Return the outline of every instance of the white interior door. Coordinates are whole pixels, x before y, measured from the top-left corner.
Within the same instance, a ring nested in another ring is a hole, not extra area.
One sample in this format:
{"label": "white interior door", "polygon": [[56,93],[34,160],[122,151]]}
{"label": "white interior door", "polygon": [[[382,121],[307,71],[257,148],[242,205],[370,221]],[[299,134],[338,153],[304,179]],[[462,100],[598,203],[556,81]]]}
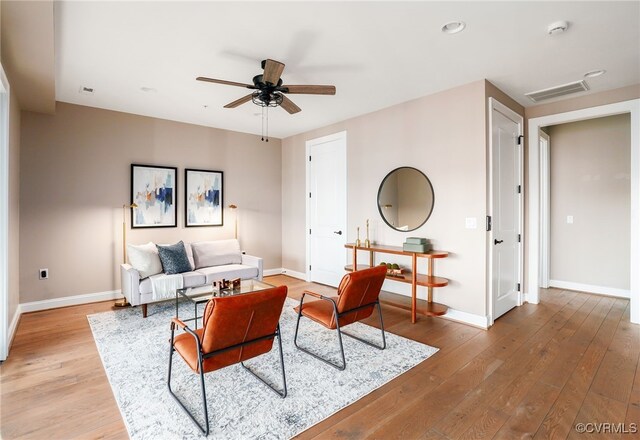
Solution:
{"label": "white interior door", "polygon": [[493,310],[492,319],[496,319],[520,303],[521,276],[522,214],[521,208],[522,184],[522,118],[495,100],[491,100],[491,191],[492,232],[490,238],[492,271],[491,286]]}
{"label": "white interior door", "polygon": [[344,273],[346,254],[345,250],[347,217],[346,212],[347,189],[346,146],[346,131],[307,142],[308,222],[308,245],[307,249],[308,261],[308,280],[337,287]]}

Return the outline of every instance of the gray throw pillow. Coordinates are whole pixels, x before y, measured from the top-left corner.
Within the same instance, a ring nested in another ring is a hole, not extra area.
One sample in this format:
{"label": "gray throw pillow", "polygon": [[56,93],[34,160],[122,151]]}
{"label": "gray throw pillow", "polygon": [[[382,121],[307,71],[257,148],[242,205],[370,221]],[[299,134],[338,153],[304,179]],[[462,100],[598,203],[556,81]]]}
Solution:
{"label": "gray throw pillow", "polygon": [[181,241],[173,245],[168,245],[164,246],[160,245],[156,245],[162,266],[165,274],[174,274],[186,272],[190,272],[192,268],[188,258],[186,252],[183,242]]}

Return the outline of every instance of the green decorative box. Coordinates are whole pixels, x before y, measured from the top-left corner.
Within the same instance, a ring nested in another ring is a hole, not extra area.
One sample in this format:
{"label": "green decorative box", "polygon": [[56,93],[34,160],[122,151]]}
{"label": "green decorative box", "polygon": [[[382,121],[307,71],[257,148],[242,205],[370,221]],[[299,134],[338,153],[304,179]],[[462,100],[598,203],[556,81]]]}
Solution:
{"label": "green decorative box", "polygon": [[409,252],[421,253],[425,253],[431,250],[431,244],[427,243],[418,244],[408,243],[404,243],[403,246],[403,250]]}
{"label": "green decorative box", "polygon": [[416,237],[408,237],[405,242],[405,243],[410,244],[417,244],[419,245],[423,244],[427,244],[427,240],[426,238]]}

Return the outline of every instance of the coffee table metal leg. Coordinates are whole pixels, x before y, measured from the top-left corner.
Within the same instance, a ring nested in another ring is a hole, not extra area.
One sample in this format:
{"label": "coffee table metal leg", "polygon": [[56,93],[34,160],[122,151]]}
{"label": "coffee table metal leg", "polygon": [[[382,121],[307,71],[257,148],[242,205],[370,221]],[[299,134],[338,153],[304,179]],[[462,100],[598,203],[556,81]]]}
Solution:
{"label": "coffee table metal leg", "polygon": [[196,331],[198,328],[198,318],[197,313],[198,303],[196,302],[194,302],[194,311],[195,327]]}

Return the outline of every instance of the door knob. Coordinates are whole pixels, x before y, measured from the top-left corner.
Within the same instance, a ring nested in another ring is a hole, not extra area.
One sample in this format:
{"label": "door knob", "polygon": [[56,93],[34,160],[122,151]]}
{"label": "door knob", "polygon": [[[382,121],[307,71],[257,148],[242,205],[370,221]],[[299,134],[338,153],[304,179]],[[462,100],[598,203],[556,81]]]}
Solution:
{"label": "door knob", "polygon": [[494,245],[496,245],[504,242],[502,241],[504,240],[500,240],[494,239]]}
{"label": "door knob", "polygon": [[342,235],[342,231],[334,231],[334,234],[341,235]]}

